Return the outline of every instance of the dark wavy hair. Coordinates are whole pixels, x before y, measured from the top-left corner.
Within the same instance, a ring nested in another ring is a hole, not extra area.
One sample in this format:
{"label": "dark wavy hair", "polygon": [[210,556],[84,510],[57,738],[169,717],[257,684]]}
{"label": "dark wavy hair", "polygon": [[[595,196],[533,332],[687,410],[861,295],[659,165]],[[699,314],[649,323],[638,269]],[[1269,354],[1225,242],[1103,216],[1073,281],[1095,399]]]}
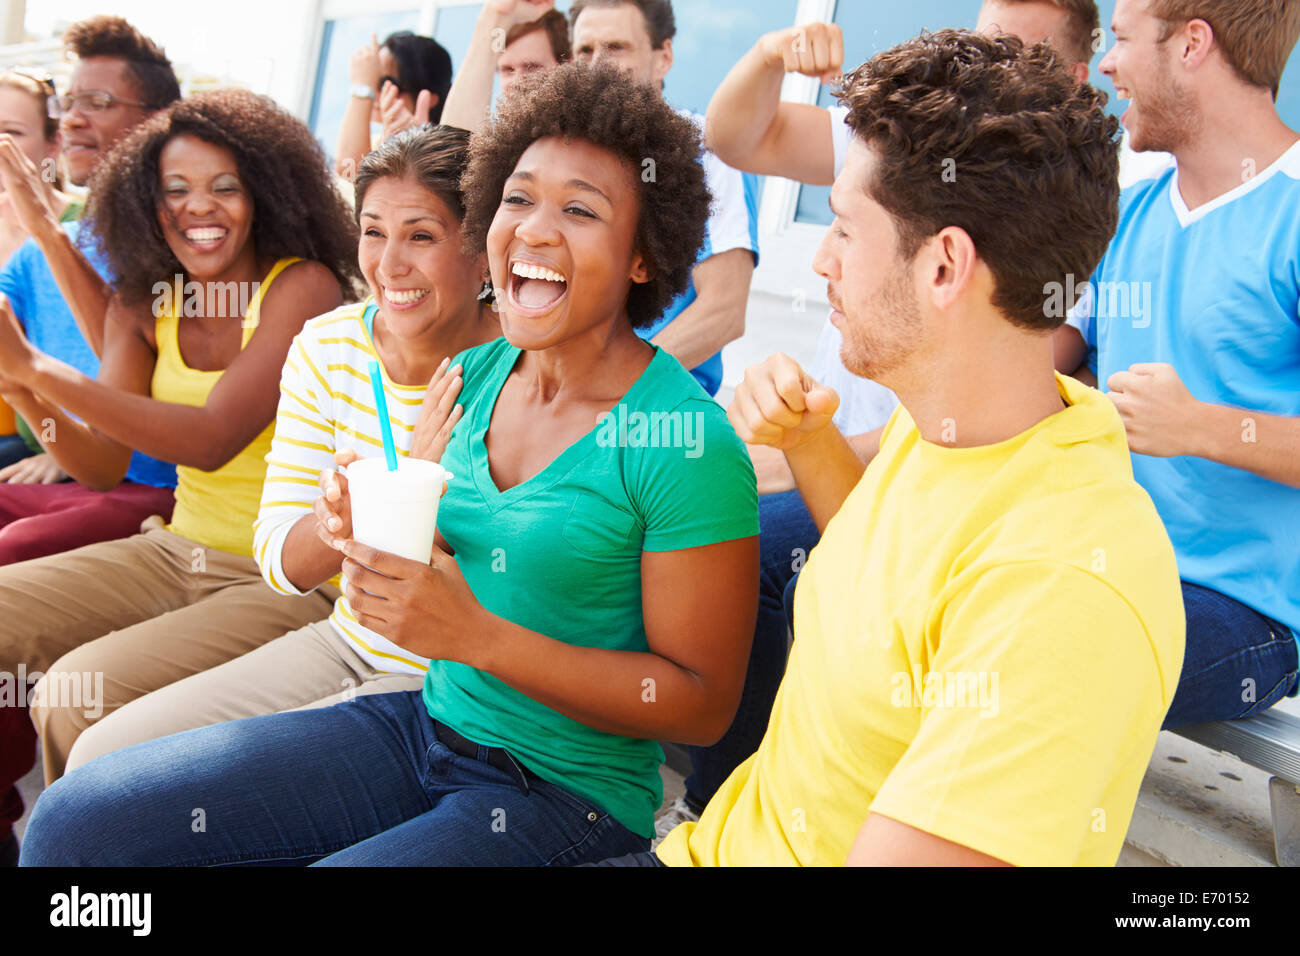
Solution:
{"label": "dark wavy hair", "polygon": [[644,17],[652,48],[657,50],[662,48],[665,42],[672,39],[676,32],[675,16],[670,0],[574,0],[568,14],[571,27],[575,26],[580,16],[585,9],[630,5],[636,7]]}
{"label": "dark wavy hair", "polygon": [[383,43],[397,61],[399,73],[398,82],[402,92],[409,93],[414,99],[421,90],[427,89],[438,96],[438,102],[430,111],[429,120],[431,124],[438,124],[453,81],[453,66],[451,57],[447,50],[431,38],[408,31],[398,31],[388,36]]}
{"label": "dark wavy hair", "polygon": [[879,159],[866,191],[893,217],[903,259],[911,259],[924,241],[950,225],[966,230],[996,280],[992,304],[1019,327],[1043,330],[1061,325],[1044,307],[1045,285],[1074,276],[1080,288],[1092,274],[1115,232],[1118,219],[1118,120],[1104,112],[1105,95],[1069,76],[1060,57],[1045,42],[1028,48],[1014,35],[985,36],[962,29],[926,33],[877,55],[845,78],[837,95],[850,112],[846,120],[856,136],[873,149]]}
{"label": "dark wavy hair", "polygon": [[356,257],[357,230],[348,206],[336,189],[325,155],[307,127],[267,97],[232,88],[197,94],[154,114],[124,137],[96,168],[90,183],[86,221],[114,276],[114,288],[128,303],[146,300],[154,283],[184,270],[166,242],[157,215],[163,204],[158,160],[165,144],[179,135],[191,135],[233,153],[240,176],[252,197],[255,217],[250,238],[260,257],[297,257],[317,261],[329,268],[342,284],[345,297],[356,297],[360,275]]}
{"label": "dark wavy hair", "polygon": [[355,198],[354,214],[358,223],[367,190],[380,178],[412,178],[421,186],[435,193],[459,219],[463,219],[465,210],[460,181],[467,167],[469,156],[470,133],[456,126],[425,126],[413,127],[394,135],[364,157],[354,181]]}
{"label": "dark wavy hair", "polygon": [[702,145],[697,125],[668,106],[657,90],[638,84],[608,64],[594,66],[572,63],[522,78],[514,93],[483,132],[472,137],[470,165],[461,184],[467,208],[462,228],[468,251],[476,255],[485,248],[487,234],[502,200],[504,184],[529,146],[539,139],[554,137],[586,141],[617,156],[634,175],[639,201],[635,246],[646,259],[652,278],[646,284],[632,284],[626,307],[633,327],[649,326],[688,285],[703,242],[711,199],[700,160]]}
{"label": "dark wavy hair", "polygon": [[72,24],[63,35],[64,45],[81,60],[91,57],[111,57],[123,59],[136,87],[140,99],[149,110],[159,109],[181,98],[180,88],[171,63],[160,46],[121,17],[96,16]]}

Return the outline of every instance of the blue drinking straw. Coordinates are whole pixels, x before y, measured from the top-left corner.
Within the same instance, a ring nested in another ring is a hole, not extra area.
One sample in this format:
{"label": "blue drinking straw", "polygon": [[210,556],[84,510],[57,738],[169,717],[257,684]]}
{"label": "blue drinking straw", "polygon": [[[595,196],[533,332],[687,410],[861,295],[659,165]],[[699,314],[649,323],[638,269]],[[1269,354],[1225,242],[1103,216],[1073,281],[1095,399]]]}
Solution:
{"label": "blue drinking straw", "polygon": [[398,470],[398,463],[383,385],[380,367],[378,361],[371,359],[369,363],[369,374],[375,398],[384,450],[388,471],[393,472]]}

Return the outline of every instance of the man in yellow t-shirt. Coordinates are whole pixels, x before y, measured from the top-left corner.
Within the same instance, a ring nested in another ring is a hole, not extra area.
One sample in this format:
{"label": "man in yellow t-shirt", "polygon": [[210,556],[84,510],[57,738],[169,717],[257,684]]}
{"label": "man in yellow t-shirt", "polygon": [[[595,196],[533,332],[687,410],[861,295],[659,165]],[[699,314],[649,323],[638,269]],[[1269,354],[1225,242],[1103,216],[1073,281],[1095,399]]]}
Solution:
{"label": "man in yellow t-shirt", "polygon": [[725,782],[697,822],[678,826],[643,865],[843,864],[1112,865],[1120,852],[1141,780],[1181,670],[1185,621],[1174,552],[1149,497],[1133,480],[1123,426],[1107,397],[1053,371],[1050,333],[1065,317],[1049,303],[1054,284],[1091,274],[1117,224],[1117,129],[1094,90],[1077,86],[1045,51],[1021,52],[1017,40],[944,30],[880,54],[847,79],[841,97],[856,137],[830,200],[837,217],[815,259],[844,337],[844,366],[894,389],[902,404],[885,429],[880,454],[865,470],[830,420],[838,398],[783,355],[749,370],[729,414],[742,439],[782,449],[822,535],[794,594],[794,648],[761,747]]}

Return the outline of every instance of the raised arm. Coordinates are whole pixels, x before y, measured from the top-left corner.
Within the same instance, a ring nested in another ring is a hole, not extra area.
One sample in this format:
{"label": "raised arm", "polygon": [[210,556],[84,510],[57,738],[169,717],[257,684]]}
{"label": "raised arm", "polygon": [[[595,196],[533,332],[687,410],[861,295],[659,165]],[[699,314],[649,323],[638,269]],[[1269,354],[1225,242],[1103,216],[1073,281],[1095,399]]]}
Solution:
{"label": "raised arm", "polygon": [[498,56],[504,49],[504,38],[509,29],[517,23],[530,22],[554,7],[554,0],[489,0],[482,8],[464,58],[457,72],[442,114],[441,123],[475,132],[482,130],[491,111],[491,100]]}
{"label": "raised arm", "polygon": [[116,385],[118,374],[138,375],[138,345],[132,345],[130,370],[118,368],[128,357],[115,351],[105,354],[99,381],[89,379],[71,367],[41,353],[23,339],[24,360],[16,373],[9,374],[42,399],[84,420],[102,436],[156,458],[208,471],[218,470],[248,445],[272,420],[278,399],[278,382],[289,344],[307,319],[339,306],[342,297],[338,282],[322,264],[307,262],[288,267],[270,288],[262,304],[259,324],[249,343],[220,377],[203,407],[154,400],[146,390],[128,390]]}
{"label": "raised arm", "polygon": [[[832,389],[819,385],[790,357],[780,354],[746,370],[744,381],[737,389],[727,415],[740,438],[751,445],[766,445],[784,453],[796,485],[817,526],[822,532],[865,472],[864,460],[833,424],[832,417],[839,404],[839,397]],[[863,441],[864,450],[870,447],[870,439]]]}
{"label": "raised arm", "polygon": [[830,80],[841,71],[844,57],[842,31],[834,24],[814,23],[767,33],[731,70],[710,101],[706,116],[706,144],[722,161],[735,168],[762,175],[775,175],[814,185],[831,185],[835,176],[832,118],[827,110],[814,105],[780,101],[781,85],[788,71]]}
{"label": "raised arm", "polygon": [[61,226],[58,215],[50,203],[50,192],[36,167],[9,135],[0,135],[0,179],[19,222],[39,246],[83,336],[97,357],[102,356],[106,316],[109,300],[108,286],[81,252],[72,238]]}
{"label": "raised arm", "polygon": [[[335,159],[335,173],[350,182],[354,179],[360,164],[371,148],[370,121],[375,99],[350,94],[340,127]],[[349,86],[366,86],[377,98],[380,92],[379,42],[373,33],[370,42],[353,53],[349,62]]]}

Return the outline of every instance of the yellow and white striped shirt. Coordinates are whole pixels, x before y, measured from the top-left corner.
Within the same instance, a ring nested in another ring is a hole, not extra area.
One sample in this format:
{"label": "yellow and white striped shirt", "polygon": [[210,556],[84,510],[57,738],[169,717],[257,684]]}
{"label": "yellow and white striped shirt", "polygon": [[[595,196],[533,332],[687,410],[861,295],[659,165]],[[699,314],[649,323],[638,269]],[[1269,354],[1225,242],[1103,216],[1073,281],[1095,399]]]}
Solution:
{"label": "yellow and white striped shirt", "polygon": [[[335,468],[333,454],[351,448],[364,458],[382,457],[382,440],[368,372],[368,360],[380,359],[363,316],[373,297],[362,302],[347,305],[307,322],[291,347],[282,373],[281,392],[259,514],[254,526],[254,553],[264,578],[278,592],[294,595],[303,594],[288,581],[282,566],[282,552],[288,532],[298,520],[312,512],[314,501],[320,495],[319,475]],[[358,623],[345,597],[337,599],[330,620],[337,632],[377,669],[384,672],[423,674],[429,663]],[[426,387],[395,384],[384,371],[383,382],[397,454],[408,455]]]}

